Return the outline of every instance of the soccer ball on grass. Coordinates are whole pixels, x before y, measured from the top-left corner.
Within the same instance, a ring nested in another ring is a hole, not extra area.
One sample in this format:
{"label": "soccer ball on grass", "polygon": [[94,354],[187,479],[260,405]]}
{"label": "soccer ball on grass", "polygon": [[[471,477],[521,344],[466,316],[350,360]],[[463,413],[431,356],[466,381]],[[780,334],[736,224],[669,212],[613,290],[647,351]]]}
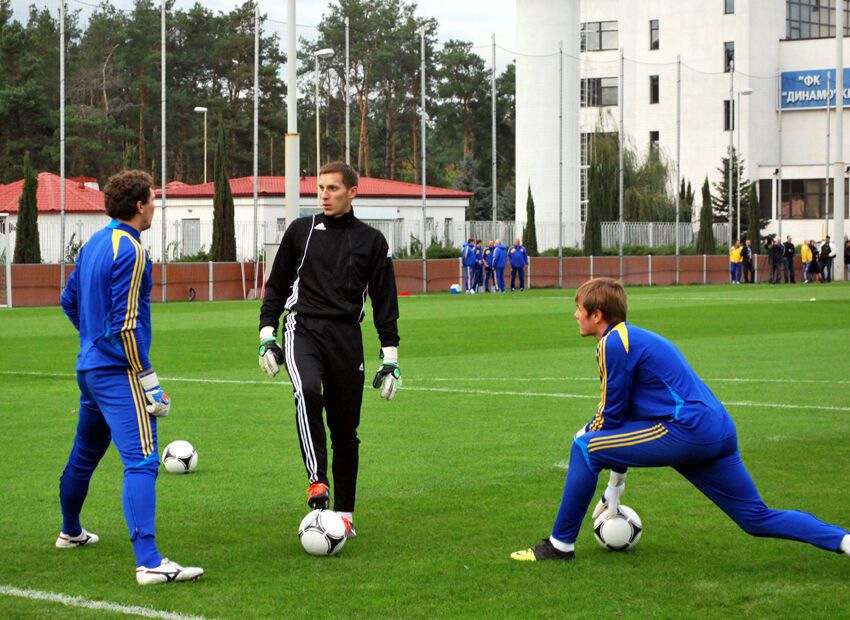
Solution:
{"label": "soccer ball on grass", "polygon": [[162,463],[169,473],[180,474],[191,473],[197,467],[198,459],[198,454],[192,444],[183,440],[177,440],[168,444],[163,452]]}
{"label": "soccer ball on grass", "polygon": [[339,514],[330,510],[316,509],[305,516],[299,527],[299,536],[302,546],[308,554],[319,556],[325,556],[336,555],[342,548],[347,540],[345,523]]}
{"label": "soccer ball on grass", "polygon": [[635,511],[629,507],[621,504],[616,515],[609,518],[607,509],[594,521],[594,536],[601,546],[610,551],[625,551],[634,547],[640,539],[643,530],[641,519]]}

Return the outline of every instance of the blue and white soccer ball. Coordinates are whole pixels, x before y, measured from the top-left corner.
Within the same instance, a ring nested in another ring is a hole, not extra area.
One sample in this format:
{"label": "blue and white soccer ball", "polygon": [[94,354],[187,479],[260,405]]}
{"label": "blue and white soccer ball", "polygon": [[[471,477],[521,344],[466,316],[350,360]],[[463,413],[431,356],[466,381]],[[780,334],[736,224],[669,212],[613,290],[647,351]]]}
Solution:
{"label": "blue and white soccer ball", "polygon": [[626,551],[634,547],[640,539],[643,529],[641,520],[637,513],[629,507],[621,504],[616,516],[608,518],[607,509],[594,521],[594,536],[601,546],[610,551]]}
{"label": "blue and white soccer ball", "polygon": [[178,474],[183,474],[190,473],[196,469],[198,462],[198,454],[192,444],[187,441],[181,440],[177,440],[168,444],[165,449],[162,456],[162,464],[169,473]]}
{"label": "blue and white soccer ball", "polygon": [[450,293],[453,294],[457,294],[461,293],[461,286],[458,284],[452,284],[450,287]]}
{"label": "blue and white soccer ball", "polygon": [[299,527],[299,536],[302,546],[308,554],[319,556],[329,556],[338,554],[344,546],[347,539],[345,523],[339,514],[330,510],[316,509],[305,516]]}

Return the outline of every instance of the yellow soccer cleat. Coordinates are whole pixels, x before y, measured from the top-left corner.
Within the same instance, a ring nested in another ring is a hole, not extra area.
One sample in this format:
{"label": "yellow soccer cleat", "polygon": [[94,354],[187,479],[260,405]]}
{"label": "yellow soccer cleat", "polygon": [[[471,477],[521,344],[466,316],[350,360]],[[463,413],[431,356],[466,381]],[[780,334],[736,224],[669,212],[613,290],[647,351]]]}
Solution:
{"label": "yellow soccer cleat", "polygon": [[521,561],[561,560],[575,560],[575,555],[573,551],[564,552],[557,549],[553,546],[549,538],[544,538],[541,542],[533,547],[527,549],[514,552],[510,556],[512,560]]}

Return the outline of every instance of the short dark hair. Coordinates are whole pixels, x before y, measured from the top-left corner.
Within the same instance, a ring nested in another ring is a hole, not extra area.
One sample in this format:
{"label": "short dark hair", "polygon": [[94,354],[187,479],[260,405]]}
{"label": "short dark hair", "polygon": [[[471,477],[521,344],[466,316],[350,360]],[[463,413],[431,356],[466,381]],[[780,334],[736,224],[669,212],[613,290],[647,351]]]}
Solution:
{"label": "short dark hair", "polygon": [[320,175],[326,174],[341,173],[343,183],[347,189],[358,186],[359,180],[359,175],[351,166],[341,161],[333,161],[322,166],[319,171]]}
{"label": "short dark hair", "polygon": [[598,310],[602,311],[603,316],[608,323],[613,324],[626,321],[627,312],[627,299],[625,291],[621,283],[611,278],[600,277],[588,281],[578,288],[575,297],[575,302],[584,307],[589,315]]}
{"label": "short dark hair", "polygon": [[112,218],[125,221],[131,220],[137,212],[137,202],[147,203],[154,181],[149,173],[139,170],[124,170],[109,178],[104,188],[105,206],[107,214]]}

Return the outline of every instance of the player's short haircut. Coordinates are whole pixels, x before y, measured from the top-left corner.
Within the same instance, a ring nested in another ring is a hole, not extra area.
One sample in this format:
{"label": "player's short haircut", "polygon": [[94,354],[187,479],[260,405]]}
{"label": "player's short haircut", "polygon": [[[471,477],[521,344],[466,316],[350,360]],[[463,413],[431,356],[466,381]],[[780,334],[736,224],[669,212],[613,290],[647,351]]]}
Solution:
{"label": "player's short haircut", "polygon": [[600,277],[588,281],[578,288],[575,297],[575,302],[584,307],[589,315],[597,310],[601,311],[606,321],[612,324],[626,321],[627,312],[627,299],[625,291],[621,283],[611,278]]}
{"label": "player's short haircut", "polygon": [[321,175],[327,174],[340,173],[341,175],[344,186],[348,189],[358,186],[359,180],[359,175],[351,166],[341,161],[334,161],[326,164],[321,167],[319,173]]}
{"label": "player's short haircut", "polygon": [[112,218],[124,221],[131,220],[137,212],[137,202],[147,203],[153,184],[153,179],[148,173],[140,170],[124,170],[109,178],[104,188],[105,206],[107,214]]}

